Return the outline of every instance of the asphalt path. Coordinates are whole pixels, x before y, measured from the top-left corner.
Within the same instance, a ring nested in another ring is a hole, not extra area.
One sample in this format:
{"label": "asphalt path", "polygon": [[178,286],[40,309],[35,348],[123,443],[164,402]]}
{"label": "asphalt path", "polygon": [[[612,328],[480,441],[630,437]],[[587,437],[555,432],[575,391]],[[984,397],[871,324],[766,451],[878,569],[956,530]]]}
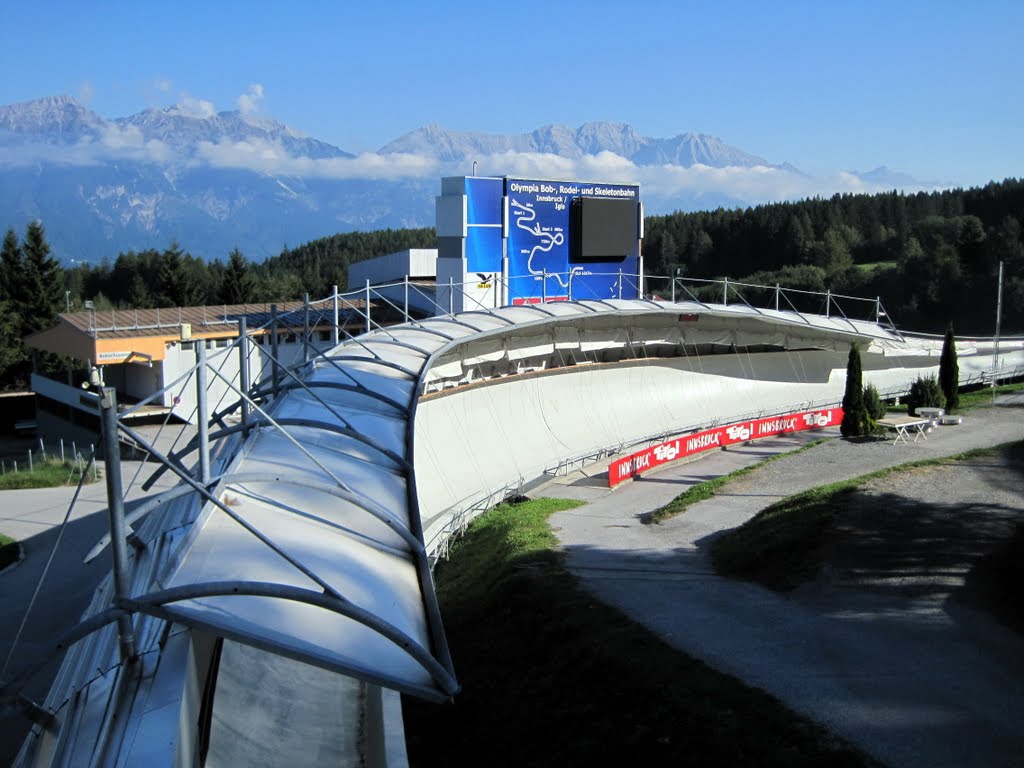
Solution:
{"label": "asphalt path", "polygon": [[[110,573],[112,564],[109,548],[88,564],[83,563],[84,556],[108,530],[106,486],[101,470],[99,482],[83,485],[77,502],[71,507],[75,487],[69,486],[52,488],[0,491],[0,531],[18,540],[23,548],[23,560],[0,573],[0,669],[8,661],[5,679],[40,660],[51,660],[24,691],[32,700],[43,701],[63,655],[53,653],[53,647],[58,637],[77,623],[101,580]],[[157,465],[125,460],[122,464],[122,486],[126,493],[126,508],[128,512],[147,495],[168,489],[177,482],[172,473],[165,473],[149,492],[142,492],[141,485]],[[30,723],[18,713],[0,714],[0,765],[9,765],[27,732]],[[30,612],[29,603],[38,586],[39,594]],[[11,649],[24,620],[24,626],[12,655]]]}
{"label": "asphalt path", "polygon": [[[608,491],[606,476],[572,476],[552,482],[536,494],[581,499],[588,505],[554,515],[551,522],[567,554],[568,566],[589,590],[658,633],[677,648],[778,697],[791,708],[821,722],[883,762],[895,766],[1020,766],[1024,749],[1024,639],[983,612],[932,596],[883,597],[855,589],[807,589],[784,596],[754,584],[716,576],[708,559],[708,542],[716,535],[741,524],[773,502],[805,489],[910,461],[956,454],[971,449],[1024,440],[1024,401],[1002,399],[999,406],[972,410],[959,426],[939,427],[914,444],[852,443],[839,439],[837,429],[763,441],[708,453],[696,461],[675,466]],[[825,443],[764,465],[712,498],[659,525],[643,525],[639,516],[667,503],[687,487],[825,436]],[[980,493],[964,486],[964,494]]]}

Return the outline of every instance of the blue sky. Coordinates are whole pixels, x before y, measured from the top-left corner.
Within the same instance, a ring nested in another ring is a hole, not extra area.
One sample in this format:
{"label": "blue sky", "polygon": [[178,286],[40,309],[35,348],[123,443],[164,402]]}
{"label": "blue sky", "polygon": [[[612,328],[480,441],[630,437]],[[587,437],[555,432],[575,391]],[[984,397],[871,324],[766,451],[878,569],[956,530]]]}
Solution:
{"label": "blue sky", "polygon": [[591,120],[625,121],[647,136],[666,137],[689,131],[708,133],[773,163],[788,162],[813,175],[887,165],[921,179],[967,185],[1024,174],[1024,57],[1020,56],[1024,2],[715,2],[450,2],[96,2],[5,2],[0,14],[0,105],[68,92],[108,119],[189,100],[211,102],[217,110],[236,109],[242,96],[250,108],[354,153],[371,152],[404,133],[432,121],[451,129],[500,133],[523,132],[554,122],[574,127]]}

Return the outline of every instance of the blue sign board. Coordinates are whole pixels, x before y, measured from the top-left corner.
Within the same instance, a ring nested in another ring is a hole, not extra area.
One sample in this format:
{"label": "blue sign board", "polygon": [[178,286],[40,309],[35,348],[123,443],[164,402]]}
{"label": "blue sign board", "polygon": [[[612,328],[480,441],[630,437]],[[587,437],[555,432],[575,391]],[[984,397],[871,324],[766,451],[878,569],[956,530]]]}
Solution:
{"label": "blue sign board", "polygon": [[581,299],[637,298],[638,245],[619,262],[573,263],[570,257],[570,209],[574,198],[591,197],[639,201],[639,187],[635,185],[602,184],[507,178],[505,184],[509,215],[507,245],[509,265],[509,297],[512,304],[564,298]]}

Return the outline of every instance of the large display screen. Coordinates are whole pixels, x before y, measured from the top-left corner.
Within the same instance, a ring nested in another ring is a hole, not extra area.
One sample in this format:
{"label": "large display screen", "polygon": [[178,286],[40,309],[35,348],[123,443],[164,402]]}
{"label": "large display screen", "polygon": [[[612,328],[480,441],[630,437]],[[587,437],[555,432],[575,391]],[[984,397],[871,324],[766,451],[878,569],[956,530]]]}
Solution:
{"label": "large display screen", "polygon": [[639,203],[639,187],[635,185],[579,183],[532,179],[506,178],[504,191],[508,201],[507,247],[509,267],[509,297],[512,303],[528,303],[548,299],[600,299],[637,297],[638,247],[635,211],[630,220],[628,233],[616,233],[616,243],[632,238],[632,246],[617,259],[594,263],[592,259],[573,259],[570,238],[582,236],[582,232],[570,231],[570,210],[576,198],[594,198]]}

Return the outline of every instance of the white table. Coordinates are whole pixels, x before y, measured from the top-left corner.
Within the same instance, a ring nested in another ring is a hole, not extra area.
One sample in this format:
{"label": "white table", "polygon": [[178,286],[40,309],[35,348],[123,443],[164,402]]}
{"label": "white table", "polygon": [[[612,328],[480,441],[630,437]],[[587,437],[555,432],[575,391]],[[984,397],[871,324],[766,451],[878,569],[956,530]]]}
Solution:
{"label": "white table", "polygon": [[893,446],[900,442],[907,443],[907,438],[911,431],[915,432],[913,442],[921,438],[927,439],[925,431],[931,422],[928,418],[909,416],[892,416],[877,420],[878,425],[896,432],[896,437]]}

